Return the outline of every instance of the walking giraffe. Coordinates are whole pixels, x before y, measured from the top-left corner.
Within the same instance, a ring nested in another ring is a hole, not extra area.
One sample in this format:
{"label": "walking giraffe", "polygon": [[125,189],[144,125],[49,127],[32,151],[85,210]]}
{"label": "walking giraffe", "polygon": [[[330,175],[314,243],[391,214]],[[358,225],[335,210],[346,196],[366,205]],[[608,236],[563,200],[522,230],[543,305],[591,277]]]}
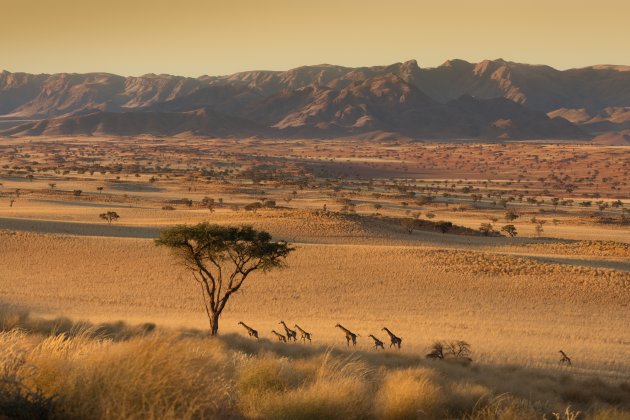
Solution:
{"label": "walking giraffe", "polygon": [[354,346],[356,346],[356,339],[358,335],[352,332],[340,324],[336,324],[335,328],[339,328],[345,333],[345,337],[347,341],[347,346],[349,346],[350,342],[351,340]]}
{"label": "walking giraffe", "polygon": [[306,331],[299,326],[300,325],[295,324],[294,327],[295,328],[300,332],[301,336],[301,340],[305,342],[307,339],[311,344],[311,338],[312,334]]}
{"label": "walking giraffe", "polygon": [[561,358],[559,362],[562,366],[562,364],[566,364],[569,366],[573,365],[572,364],[571,360],[566,354],[566,353],[561,350],[558,352],[561,354]]}
{"label": "walking giraffe", "polygon": [[283,335],[279,333],[274,330],[270,331],[277,337],[279,341],[286,343],[287,342],[287,338]]}
{"label": "walking giraffe", "polygon": [[398,348],[399,349],[401,348],[402,338],[397,336],[393,333],[386,327],[385,326],[382,330],[386,332],[390,337],[391,341],[390,348],[393,346]]}
{"label": "walking giraffe", "polygon": [[374,348],[376,351],[379,347],[384,350],[384,343],[373,335],[370,334],[369,337],[371,337],[374,341]]}
{"label": "walking giraffe", "polygon": [[249,336],[258,339],[258,331],[250,327],[243,322],[242,321],[238,323],[238,324],[243,326],[247,331]]}
{"label": "walking giraffe", "polygon": [[284,328],[286,335],[288,341],[294,340],[292,341],[297,341],[297,332],[294,330],[289,329],[285,322],[284,321],[280,321],[279,324],[281,324]]}

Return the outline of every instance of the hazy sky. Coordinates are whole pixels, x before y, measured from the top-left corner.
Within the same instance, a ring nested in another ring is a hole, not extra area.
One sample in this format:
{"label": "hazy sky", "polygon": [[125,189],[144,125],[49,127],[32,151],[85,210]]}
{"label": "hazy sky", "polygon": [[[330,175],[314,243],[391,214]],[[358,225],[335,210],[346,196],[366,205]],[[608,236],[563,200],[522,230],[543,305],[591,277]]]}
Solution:
{"label": "hazy sky", "polygon": [[473,61],[497,58],[536,64],[545,63],[561,69],[596,64],[630,64],[630,0],[587,1],[581,0],[435,0],[431,1],[391,0],[385,1],[363,0],[310,1],[286,0],[0,0],[0,69],[38,73],[106,71],[124,75],[138,75],[151,72],[194,76],[225,74],[252,69],[287,69],[301,65],[326,63],[353,66],[388,64],[415,58],[422,67],[435,67],[451,57]]}

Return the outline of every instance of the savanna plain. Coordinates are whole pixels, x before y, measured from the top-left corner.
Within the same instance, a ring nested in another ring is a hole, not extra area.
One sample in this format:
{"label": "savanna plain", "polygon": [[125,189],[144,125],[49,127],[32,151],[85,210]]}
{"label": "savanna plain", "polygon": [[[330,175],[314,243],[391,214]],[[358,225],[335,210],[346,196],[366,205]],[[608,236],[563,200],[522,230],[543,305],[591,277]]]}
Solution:
{"label": "savanna plain", "polygon": [[[629,148],[563,142],[447,143],[345,139],[333,140],[212,139],[189,137],[92,137],[2,138],[0,153],[0,405],[8,418],[357,418],[400,419],[408,418],[529,419],[630,418],[630,275]],[[220,319],[220,335],[211,338],[198,283],[169,250],[154,244],[162,228],[204,222],[220,225],[250,225],[295,248],[282,269],[253,273],[228,303]],[[281,342],[272,331],[286,334],[280,320],[309,332],[313,341]],[[349,342],[337,323],[358,335],[356,346]],[[403,340],[399,348],[391,345],[385,326]],[[239,321],[258,330],[259,340],[249,336]]]}

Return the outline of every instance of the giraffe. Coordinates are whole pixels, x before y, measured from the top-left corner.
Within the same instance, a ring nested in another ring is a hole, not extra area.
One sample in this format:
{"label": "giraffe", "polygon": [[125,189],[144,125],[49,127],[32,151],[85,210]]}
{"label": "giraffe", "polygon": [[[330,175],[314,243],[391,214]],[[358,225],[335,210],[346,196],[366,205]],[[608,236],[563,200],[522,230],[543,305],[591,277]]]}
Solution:
{"label": "giraffe", "polygon": [[283,326],[286,333],[286,336],[288,340],[289,341],[294,340],[292,341],[297,341],[297,332],[294,330],[289,329],[285,322],[284,321],[280,321],[279,324],[281,324]]}
{"label": "giraffe", "polygon": [[298,325],[296,324],[293,326],[300,332],[301,336],[301,340],[305,342],[307,339],[311,344],[311,333],[307,332]]}
{"label": "giraffe", "polygon": [[249,336],[258,339],[258,331],[250,327],[243,322],[242,321],[238,323],[238,324],[243,326],[247,331]]}
{"label": "giraffe", "polygon": [[571,360],[566,354],[566,353],[561,350],[559,352],[561,355],[562,356],[559,362],[562,366],[562,364],[567,364],[568,366],[572,366],[572,364]]}
{"label": "giraffe", "polygon": [[385,326],[382,330],[386,332],[390,337],[391,341],[390,348],[393,346],[398,348],[399,349],[401,348],[402,338],[397,336],[393,333],[386,327]]}
{"label": "giraffe", "polygon": [[379,347],[384,350],[384,343],[373,335],[369,335],[374,341],[374,348],[376,351]]}
{"label": "giraffe", "polygon": [[356,339],[358,335],[352,332],[340,324],[336,324],[335,328],[339,328],[345,333],[345,337],[347,341],[347,346],[349,346],[350,342],[351,340],[354,346],[356,346]]}
{"label": "giraffe", "polygon": [[274,330],[270,331],[275,335],[277,336],[278,340],[285,343],[287,342],[287,338],[283,335],[279,333]]}

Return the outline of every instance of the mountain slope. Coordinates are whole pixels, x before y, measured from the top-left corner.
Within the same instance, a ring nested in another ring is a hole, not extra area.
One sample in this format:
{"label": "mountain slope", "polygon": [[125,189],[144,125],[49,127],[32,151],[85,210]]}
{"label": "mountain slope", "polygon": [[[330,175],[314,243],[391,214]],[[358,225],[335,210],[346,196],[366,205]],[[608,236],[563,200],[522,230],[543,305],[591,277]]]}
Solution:
{"label": "mountain slope", "polygon": [[449,102],[447,106],[460,112],[462,120],[473,130],[468,133],[470,137],[482,137],[506,139],[533,139],[537,138],[574,139],[585,139],[589,137],[586,133],[568,121],[562,118],[549,118],[545,113],[529,109],[505,98],[484,99],[476,99],[467,94],[456,100]]}
{"label": "mountain slope", "polygon": [[101,134],[129,136],[142,134],[167,135],[190,134],[204,136],[249,137],[256,135],[290,138],[319,138],[367,134],[373,138],[379,138],[385,133],[412,138],[494,138],[503,139],[586,138],[585,134],[572,124],[561,118],[551,119],[544,113],[532,110],[504,98],[481,100],[468,95],[444,105],[433,100],[412,85],[392,73],[353,83],[340,90],[318,86],[309,86],[292,91],[286,90],[261,101],[251,103],[249,107],[241,111],[247,118],[228,116],[209,107],[179,112],[151,111],[115,113],[111,112],[95,112],[91,114],[56,118],[26,124],[0,132],[5,135],[84,135]]}
{"label": "mountain slope", "polygon": [[182,134],[188,134],[213,137],[247,137],[261,135],[272,135],[272,130],[249,121],[219,113],[211,109],[203,108],[198,110],[180,113],[168,112],[124,112],[120,113],[106,112],[96,112],[86,115],[54,118],[25,124],[6,130],[0,134],[9,135],[35,136],[40,135],[93,135],[102,134],[122,136],[131,136],[145,134],[161,136],[172,136]]}
{"label": "mountain slope", "polygon": [[52,117],[96,110],[107,111],[120,111],[148,106],[154,103],[170,100],[191,93],[208,83],[197,79],[166,75],[146,75],[139,77],[124,77],[105,73],[33,75],[3,71],[0,75],[0,114],[14,117],[41,118]]}

